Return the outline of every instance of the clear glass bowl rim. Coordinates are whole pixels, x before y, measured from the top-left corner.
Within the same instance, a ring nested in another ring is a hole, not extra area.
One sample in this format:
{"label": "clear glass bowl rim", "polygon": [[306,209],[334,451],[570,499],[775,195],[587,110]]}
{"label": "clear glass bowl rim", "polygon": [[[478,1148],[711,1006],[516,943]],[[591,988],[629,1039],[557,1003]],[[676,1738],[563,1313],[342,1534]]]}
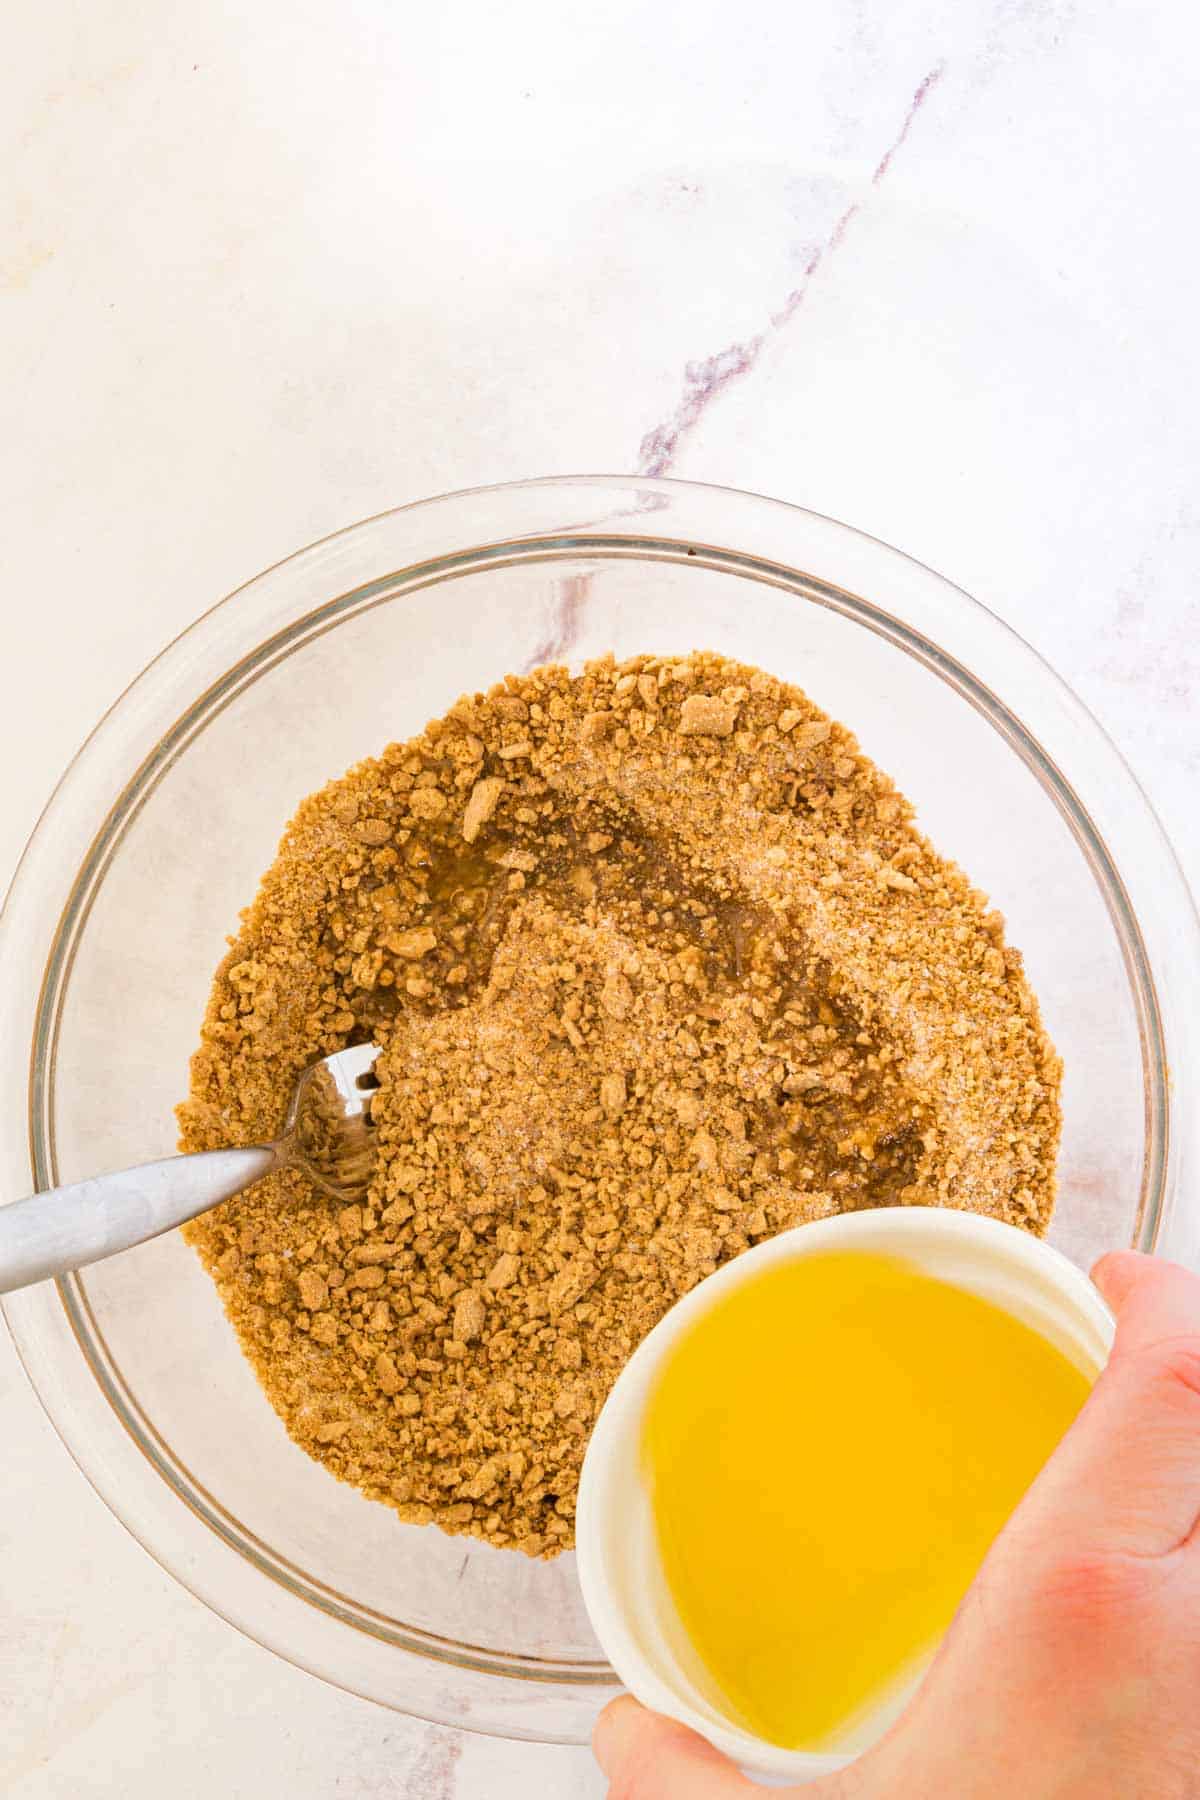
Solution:
{"label": "clear glass bowl rim", "polygon": [[[1186,881],[1146,798],[1103,729],[1031,647],[971,597],[913,559],[849,527],[778,500],[722,488],[636,476],[553,477],[449,494],[383,513],[306,547],[227,596],[170,644],[111,707],[65,771],[24,853],[0,919],[0,989],[10,1000],[0,1027],[9,1069],[29,1066],[28,1088],[5,1095],[0,1155],[10,1196],[55,1181],[52,1096],[55,1027],[78,933],[121,834],[161,773],[248,679],[351,611],[495,562],[595,555],[692,558],[845,612],[917,658],[985,715],[1049,793],[1089,861],[1121,943],[1141,1033],[1147,1127],[1138,1244],[1196,1263],[1200,1231],[1183,1203],[1198,1169],[1200,1110],[1179,1104],[1198,1068],[1194,1025],[1200,996],[1200,929]],[[226,1517],[124,1399],[79,1283],[74,1278],[8,1297],[3,1310],[30,1380],[70,1453],[112,1511],[166,1570],[247,1634],[313,1673],[404,1712],[500,1734],[576,1743],[615,1681],[607,1666],[502,1659],[416,1631],[397,1634],[282,1562]],[[864,597],[888,593],[895,613]]]}

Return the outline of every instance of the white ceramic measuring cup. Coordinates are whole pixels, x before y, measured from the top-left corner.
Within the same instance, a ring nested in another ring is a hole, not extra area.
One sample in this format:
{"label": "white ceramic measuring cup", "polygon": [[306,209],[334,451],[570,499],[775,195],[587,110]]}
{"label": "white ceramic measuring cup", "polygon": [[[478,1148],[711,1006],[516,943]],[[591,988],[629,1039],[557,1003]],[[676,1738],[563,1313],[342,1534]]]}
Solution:
{"label": "white ceramic measuring cup", "polygon": [[585,1603],[598,1640],[623,1683],[643,1703],[694,1728],[747,1771],[771,1782],[803,1782],[843,1767],[887,1729],[921,1677],[919,1668],[828,1752],[788,1751],[758,1739],[718,1711],[688,1671],[697,1664],[663,1578],[640,1451],[644,1411],[662,1359],[675,1340],[724,1295],[774,1264],[833,1250],[889,1253],[985,1298],[1041,1333],[1094,1380],[1109,1355],[1115,1328],[1113,1316],[1087,1277],[1061,1253],[1017,1228],[977,1215],[927,1207],[895,1207],[842,1215],[797,1227],[745,1253],[691,1290],[650,1332],[619,1376],[598,1418],[583,1465],[576,1521],[578,1569]]}

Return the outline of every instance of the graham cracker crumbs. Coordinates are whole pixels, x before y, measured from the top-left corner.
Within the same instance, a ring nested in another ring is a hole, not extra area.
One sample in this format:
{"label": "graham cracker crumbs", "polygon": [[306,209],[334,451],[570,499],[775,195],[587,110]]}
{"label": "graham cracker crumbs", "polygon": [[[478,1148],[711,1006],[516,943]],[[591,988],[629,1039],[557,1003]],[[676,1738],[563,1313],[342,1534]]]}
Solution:
{"label": "graham cracker crumbs", "polygon": [[692,694],[683,700],[678,730],[681,735],[706,735],[726,737],[732,732],[736,719],[736,705],[727,699],[705,694]]}
{"label": "graham cracker crumbs", "polygon": [[933,1203],[992,1214],[1041,1233],[1051,1216],[1060,1068],[999,915],[915,830],[911,808],[848,734],[793,687],[710,654],[539,670],[458,702],[446,716],[303,801],[218,973],[180,1118],[185,1150],[259,1141],[278,1132],[297,1076],[316,1059],[354,1041],[379,1041],[375,1175],[366,1205],[337,1206],[294,1171],[273,1175],[188,1227],[266,1392],[295,1440],[334,1473],[415,1521],[546,1556],[570,1546],[582,1450],[601,1402],[636,1344],[677,1297],[748,1245],[804,1220],[883,1203]]}

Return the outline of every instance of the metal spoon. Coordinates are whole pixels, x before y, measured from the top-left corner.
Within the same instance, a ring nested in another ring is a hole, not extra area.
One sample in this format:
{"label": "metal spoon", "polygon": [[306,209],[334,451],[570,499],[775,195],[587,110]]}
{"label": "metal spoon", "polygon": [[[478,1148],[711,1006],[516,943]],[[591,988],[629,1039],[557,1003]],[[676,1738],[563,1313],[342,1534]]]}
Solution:
{"label": "metal spoon", "polygon": [[375,1160],[370,1115],[373,1067],[380,1050],[374,1044],[352,1047],[311,1066],[298,1080],[281,1137],[272,1143],[175,1157],[43,1192],[0,1207],[0,1294],[88,1265],[176,1227],[234,1195],[272,1171],[287,1167],[302,1169],[317,1186],[344,1202],[363,1198]]}

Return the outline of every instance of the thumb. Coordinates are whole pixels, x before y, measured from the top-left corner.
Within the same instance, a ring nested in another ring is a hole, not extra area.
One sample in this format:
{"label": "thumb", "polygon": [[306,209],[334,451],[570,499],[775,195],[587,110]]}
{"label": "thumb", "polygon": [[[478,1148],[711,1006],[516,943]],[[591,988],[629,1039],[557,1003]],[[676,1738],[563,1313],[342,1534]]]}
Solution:
{"label": "thumb", "polygon": [[1200,1334],[1200,1277],[1174,1263],[1130,1250],[1106,1254],[1094,1267],[1091,1278],[1118,1318],[1114,1357],[1123,1358],[1171,1340],[1193,1338]]}
{"label": "thumb", "polygon": [[1046,1542],[1067,1534],[1076,1547],[1153,1557],[1175,1550],[1190,1537],[1200,1514],[1200,1277],[1159,1259],[1123,1253],[1102,1259],[1093,1277],[1118,1316],[1113,1354],[1083,1409],[1014,1518],[1042,1533]]}
{"label": "thumb", "polygon": [[763,1792],[705,1740],[682,1724],[650,1711],[625,1694],[608,1705],[600,1715],[593,1733],[593,1751],[610,1785],[609,1800],[740,1800]]}

